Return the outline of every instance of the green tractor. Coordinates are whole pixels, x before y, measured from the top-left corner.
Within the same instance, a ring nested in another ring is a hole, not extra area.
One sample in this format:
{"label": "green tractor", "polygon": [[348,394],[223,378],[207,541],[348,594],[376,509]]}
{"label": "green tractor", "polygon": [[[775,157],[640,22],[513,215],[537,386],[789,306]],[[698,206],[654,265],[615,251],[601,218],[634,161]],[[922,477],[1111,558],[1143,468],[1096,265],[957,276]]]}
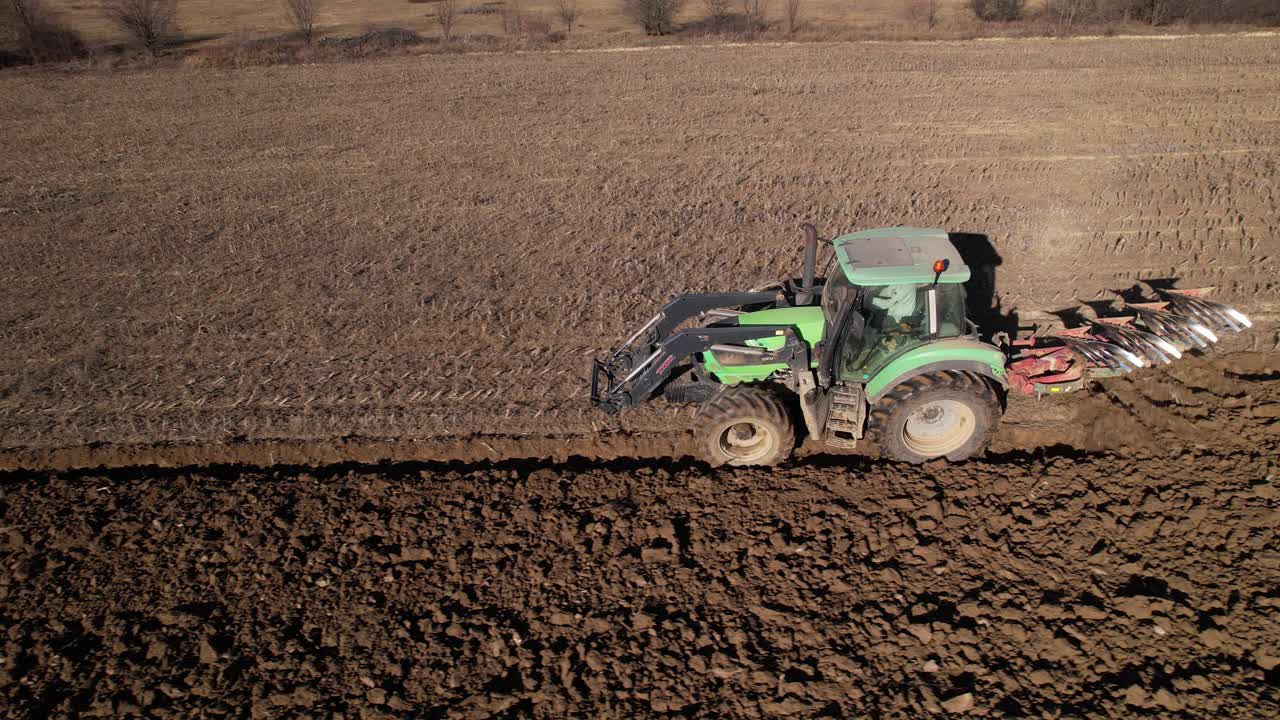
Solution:
{"label": "green tractor", "polygon": [[1249,328],[1249,319],[1230,307],[1202,299],[1209,290],[1158,290],[1159,301],[1129,303],[1133,316],[1100,319],[1053,335],[1014,340],[1002,335],[994,344],[980,340],[978,327],[966,316],[966,287],[971,275],[946,231],[904,227],[870,230],[843,235],[830,242],[834,252],[825,278],[814,277],[820,240],[813,225],[804,225],[806,242],[802,277],[749,292],[680,295],[603,360],[593,360],[590,397],[595,406],[612,415],[662,394],[668,401],[701,403],[696,422],[697,441],[712,465],[774,465],[788,458],[798,442],[797,426],[826,445],[848,450],[869,439],[890,459],[918,463],[937,458],[960,461],[984,452],[997,428],[1009,393],[1048,394],[1077,390],[1092,378],[1110,376],[1177,359],[1184,351],[1217,342],[1217,332]]}

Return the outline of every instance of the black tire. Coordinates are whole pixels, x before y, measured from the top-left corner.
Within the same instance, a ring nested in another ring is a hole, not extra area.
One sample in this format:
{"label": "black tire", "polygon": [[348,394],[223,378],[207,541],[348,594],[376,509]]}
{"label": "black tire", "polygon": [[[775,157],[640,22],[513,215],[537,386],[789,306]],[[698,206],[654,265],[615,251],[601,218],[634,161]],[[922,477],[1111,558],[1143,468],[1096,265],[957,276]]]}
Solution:
{"label": "black tire", "polygon": [[897,385],[877,401],[870,411],[868,423],[871,435],[884,457],[917,464],[940,457],[956,463],[985,452],[993,436],[1002,412],[999,397],[989,381],[984,376],[962,371],[940,371],[916,376]]}
{"label": "black tire", "polygon": [[706,404],[723,386],[717,383],[706,380],[697,381],[693,372],[687,367],[674,371],[672,377],[662,386],[662,395],[667,402],[675,404]]}
{"label": "black tire", "polygon": [[719,384],[708,382],[691,382],[669,385],[663,389],[663,397],[667,402],[677,404],[704,404],[711,400],[720,388]]}
{"label": "black tire", "polygon": [[749,386],[727,386],[698,411],[696,438],[708,462],[715,466],[770,466],[778,464],[790,456],[795,446],[795,432],[793,423],[783,400],[777,394],[761,388]]}

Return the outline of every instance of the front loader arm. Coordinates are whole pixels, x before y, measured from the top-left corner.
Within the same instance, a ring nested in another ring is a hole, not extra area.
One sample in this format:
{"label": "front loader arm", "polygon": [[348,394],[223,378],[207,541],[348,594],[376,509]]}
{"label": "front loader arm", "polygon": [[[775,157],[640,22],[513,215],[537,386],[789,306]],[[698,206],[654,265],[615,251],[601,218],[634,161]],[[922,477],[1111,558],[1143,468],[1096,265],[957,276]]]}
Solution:
{"label": "front loader arm", "polygon": [[[617,352],[607,361],[593,360],[591,387],[591,403],[609,414],[636,406],[649,398],[669,376],[670,370],[691,355],[709,350],[718,345],[735,346],[735,351],[757,354],[759,363],[787,363],[797,375],[809,371],[809,348],[792,326],[759,325],[754,326],[696,327],[677,332],[650,346],[650,351],[642,357],[637,357],[646,348],[641,348],[635,353],[621,355]],[[741,345],[747,341],[778,336],[786,337],[782,348],[771,350]]]}
{"label": "front loader arm", "polygon": [[[653,354],[659,345],[669,339],[677,327],[694,317],[717,316],[724,320],[740,313],[730,308],[739,308],[744,306],[778,302],[780,296],[774,292],[738,292],[734,293],[719,293],[687,294],[678,296],[662,307],[660,311],[616,348],[611,350],[604,362],[592,361],[607,368],[615,375],[625,376],[641,361]],[[593,387],[597,378],[593,372]]]}
{"label": "front loader arm", "polygon": [[656,334],[654,340],[659,342],[671,335],[680,324],[689,319],[715,310],[740,307],[750,305],[778,302],[778,292],[737,292],[735,293],[717,293],[689,294],[678,296],[663,307],[655,317],[623,346],[624,348],[647,330],[652,329]]}

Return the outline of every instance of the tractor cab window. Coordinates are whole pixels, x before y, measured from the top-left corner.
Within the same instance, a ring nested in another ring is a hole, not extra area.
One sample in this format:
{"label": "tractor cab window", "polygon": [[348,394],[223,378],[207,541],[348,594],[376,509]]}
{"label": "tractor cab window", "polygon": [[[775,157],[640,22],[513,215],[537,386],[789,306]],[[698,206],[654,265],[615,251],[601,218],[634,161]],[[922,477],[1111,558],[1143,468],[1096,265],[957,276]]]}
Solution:
{"label": "tractor cab window", "polygon": [[840,265],[835,265],[825,282],[822,297],[822,305],[827,322],[833,322],[840,309],[853,293],[854,289]]}
{"label": "tractor cab window", "polygon": [[959,283],[937,284],[937,337],[958,337],[966,334],[968,330],[968,323],[966,313],[966,293],[963,285]]}
{"label": "tractor cab window", "polygon": [[[869,286],[864,288],[858,310],[864,319],[864,331],[858,335],[845,335],[838,366],[840,378],[861,382],[898,355],[937,338],[964,335],[964,293],[960,284],[936,285],[913,285]],[[930,299],[931,291],[936,293],[932,303]]]}

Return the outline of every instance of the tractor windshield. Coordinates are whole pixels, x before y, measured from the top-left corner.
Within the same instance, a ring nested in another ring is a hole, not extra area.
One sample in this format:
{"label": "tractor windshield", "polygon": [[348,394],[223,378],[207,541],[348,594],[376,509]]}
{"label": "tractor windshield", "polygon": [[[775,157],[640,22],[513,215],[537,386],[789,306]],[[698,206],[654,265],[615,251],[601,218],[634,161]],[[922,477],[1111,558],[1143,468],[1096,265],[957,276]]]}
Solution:
{"label": "tractor windshield", "polygon": [[850,283],[841,267],[837,264],[826,279],[823,290],[822,303],[824,314],[828,323],[833,322],[837,317],[844,304],[855,295],[855,287]]}
{"label": "tractor windshield", "polygon": [[[864,319],[864,329],[860,335],[845,335],[839,365],[839,374],[843,379],[859,381],[864,380],[894,357],[901,353],[937,338],[958,336],[964,334],[964,288],[960,284],[904,285],[870,286],[862,288],[858,310]],[[929,294],[936,290],[936,306],[930,303]],[[935,309],[936,317],[930,318],[930,309]]]}

